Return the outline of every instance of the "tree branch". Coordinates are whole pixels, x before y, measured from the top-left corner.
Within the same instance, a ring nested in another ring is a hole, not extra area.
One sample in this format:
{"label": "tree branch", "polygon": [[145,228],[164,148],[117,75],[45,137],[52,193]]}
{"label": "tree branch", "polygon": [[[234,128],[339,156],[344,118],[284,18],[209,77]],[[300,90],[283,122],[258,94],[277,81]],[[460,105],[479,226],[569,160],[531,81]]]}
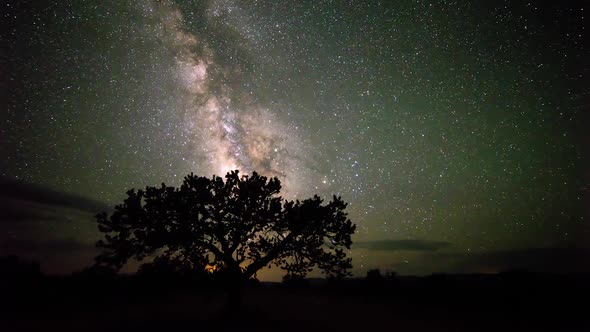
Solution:
{"label": "tree branch", "polygon": [[294,232],[291,232],[283,241],[270,250],[268,254],[256,261],[252,263],[245,269],[244,274],[244,278],[248,279],[255,273],[262,268],[274,260],[281,252],[287,244],[293,237]]}

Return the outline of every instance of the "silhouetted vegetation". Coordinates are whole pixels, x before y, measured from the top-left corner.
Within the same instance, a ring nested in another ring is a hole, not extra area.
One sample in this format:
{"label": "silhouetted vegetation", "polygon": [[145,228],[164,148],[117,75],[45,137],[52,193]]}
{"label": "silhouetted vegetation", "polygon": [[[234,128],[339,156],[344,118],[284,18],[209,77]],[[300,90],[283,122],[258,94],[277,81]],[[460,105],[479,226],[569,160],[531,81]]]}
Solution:
{"label": "silhouetted vegetation", "polygon": [[286,274],[283,278],[282,280],[282,284],[290,288],[296,288],[309,287],[310,285],[309,280],[299,275],[290,274]]}
{"label": "silhouetted vegetation", "polygon": [[16,256],[5,256],[0,258],[0,275],[3,280],[14,280],[33,279],[40,278],[42,275],[40,269],[40,264],[35,261],[29,261],[23,260]]}
{"label": "silhouetted vegetation", "polygon": [[288,201],[279,196],[281,185],[277,178],[268,179],[254,172],[251,176],[239,176],[238,171],[232,171],[225,176],[225,181],[220,177],[207,178],[188,174],[179,188],[169,187],[164,184],[160,187],[148,187],[144,190],[129,190],[124,203],[115,207],[115,211],[110,216],[105,213],[97,215],[99,230],[105,234],[105,239],[97,244],[104,251],[96,259],[97,265],[118,270],[132,258],[140,261],[152,256],[153,262],[145,264],[139,270],[140,275],[150,274],[165,277],[178,274],[204,278],[206,270],[225,281],[232,289],[231,302],[239,303],[240,283],[251,278],[263,267],[273,265],[285,270],[288,274],[303,277],[316,266],[327,275],[338,278],[348,275],[351,263],[344,250],[350,248],[355,227],[344,212],[347,205],[341,198],[336,196],[325,205],[319,196],[301,201]]}
{"label": "silhouetted vegetation", "polygon": [[368,282],[383,282],[383,276],[381,275],[381,271],[378,269],[372,269],[367,272],[367,274],[366,278]]}

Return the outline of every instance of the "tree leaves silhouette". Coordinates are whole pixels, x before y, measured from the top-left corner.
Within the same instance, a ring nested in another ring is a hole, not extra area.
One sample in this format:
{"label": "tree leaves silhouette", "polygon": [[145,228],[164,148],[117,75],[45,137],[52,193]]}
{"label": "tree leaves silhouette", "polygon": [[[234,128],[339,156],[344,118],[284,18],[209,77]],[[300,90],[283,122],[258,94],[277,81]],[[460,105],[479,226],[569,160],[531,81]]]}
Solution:
{"label": "tree leaves silhouette", "polygon": [[302,201],[288,201],[279,196],[281,185],[277,177],[269,179],[254,172],[251,176],[245,175],[240,177],[238,170],[227,173],[224,179],[215,175],[211,179],[191,174],[186,176],[180,188],[170,187],[163,184],[159,187],[147,187],[143,190],[129,190],[123,204],[118,205],[110,216],[103,212],[97,215],[99,229],[106,237],[96,245],[103,251],[96,259],[97,266],[107,266],[118,270],[131,259],[141,261],[147,257],[163,259],[180,267],[201,270],[208,266],[230,274],[237,280],[245,280],[252,277],[263,267],[272,265],[282,268],[292,275],[304,276],[316,266],[327,275],[341,277],[349,274],[351,263],[345,252],[352,244],[351,237],[356,227],[348,218],[344,211],[347,205],[340,197],[335,196],[326,205],[318,195]]}

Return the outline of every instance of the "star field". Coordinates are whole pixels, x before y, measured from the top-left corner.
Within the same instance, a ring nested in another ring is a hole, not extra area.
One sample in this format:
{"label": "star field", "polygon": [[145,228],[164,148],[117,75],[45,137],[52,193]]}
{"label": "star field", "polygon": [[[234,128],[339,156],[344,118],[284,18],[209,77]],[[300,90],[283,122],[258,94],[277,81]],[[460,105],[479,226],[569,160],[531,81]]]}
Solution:
{"label": "star field", "polygon": [[[584,245],[589,235],[587,201],[589,177],[587,160],[588,56],[585,9],[581,3],[454,1],[135,1],[61,1],[52,5],[11,1],[2,5],[4,51],[2,56],[4,103],[0,136],[0,174],[114,205],[120,201],[128,188],[159,184],[178,185],[185,174],[220,175],[232,169],[280,177],[287,198],[340,195],[349,203],[350,218],[358,225],[357,242],[406,239],[449,242],[457,252],[482,252],[523,248]],[[386,266],[396,259],[381,252],[358,250],[353,253],[355,267]]]}

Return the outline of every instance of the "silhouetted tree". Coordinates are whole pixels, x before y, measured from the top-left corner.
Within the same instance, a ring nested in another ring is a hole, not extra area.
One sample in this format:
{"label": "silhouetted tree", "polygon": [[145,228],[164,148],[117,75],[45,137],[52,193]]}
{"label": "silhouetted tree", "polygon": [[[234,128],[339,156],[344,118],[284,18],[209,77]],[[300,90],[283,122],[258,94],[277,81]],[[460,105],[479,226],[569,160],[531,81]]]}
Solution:
{"label": "silhouetted tree", "polygon": [[216,176],[210,178],[187,175],[179,188],[169,187],[163,184],[159,187],[148,187],[144,190],[129,190],[123,204],[117,205],[111,216],[103,213],[97,215],[99,230],[105,234],[105,239],[97,244],[103,251],[96,259],[97,264],[119,269],[131,258],[141,260],[149,256],[194,269],[210,269],[223,271],[231,275],[236,284],[251,277],[263,267],[273,265],[280,267],[290,274],[304,276],[315,267],[332,276],[346,276],[351,265],[351,259],[346,257],[345,248],[349,249],[355,228],[344,211],[347,205],[340,197],[333,196],[333,200],[324,205],[319,196],[301,201],[287,201],[278,195],[282,185],[276,177],[269,180],[255,172],[250,176],[239,176],[238,171],[232,171],[225,176],[225,180]]}
{"label": "silhouetted tree", "polygon": [[282,284],[288,287],[293,287],[297,288],[301,287],[305,287],[309,286],[309,280],[305,279],[303,276],[290,274],[287,274],[283,276],[282,280]]}
{"label": "silhouetted tree", "polygon": [[368,271],[366,276],[366,280],[370,282],[381,282],[384,278],[379,269],[372,269]]}
{"label": "silhouetted tree", "polygon": [[141,265],[137,272],[137,275],[149,278],[168,279],[176,279],[176,280],[189,278],[194,280],[205,279],[207,272],[206,270],[191,267],[184,264],[180,264],[166,256],[160,256],[155,258],[152,262]]}
{"label": "silhouetted tree", "polygon": [[85,268],[79,272],[74,272],[74,275],[82,277],[91,278],[112,279],[117,277],[117,271],[110,267],[102,265],[95,265]]}
{"label": "silhouetted tree", "polygon": [[0,276],[5,280],[19,280],[21,281],[41,277],[42,275],[39,262],[35,261],[30,261],[24,260],[17,256],[2,256],[0,259]]}

